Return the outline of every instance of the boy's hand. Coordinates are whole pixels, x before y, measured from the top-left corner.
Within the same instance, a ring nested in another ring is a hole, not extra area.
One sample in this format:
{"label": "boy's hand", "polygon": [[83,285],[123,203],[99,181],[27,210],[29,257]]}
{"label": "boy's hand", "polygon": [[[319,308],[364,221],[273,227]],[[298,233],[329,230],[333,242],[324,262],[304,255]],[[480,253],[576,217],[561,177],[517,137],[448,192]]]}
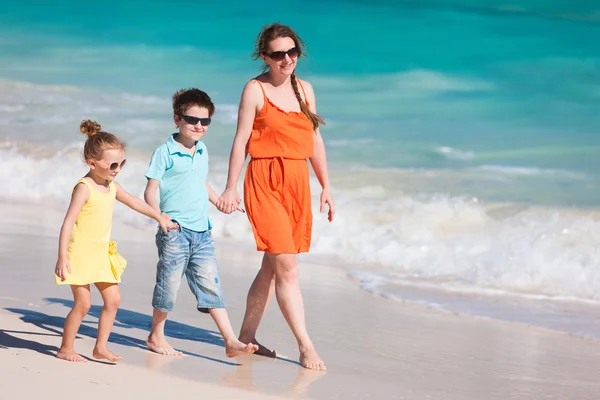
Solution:
{"label": "boy's hand", "polygon": [[59,277],[61,281],[65,281],[67,276],[66,273],[71,273],[70,265],[68,259],[59,257],[56,264],[55,271],[55,275]]}

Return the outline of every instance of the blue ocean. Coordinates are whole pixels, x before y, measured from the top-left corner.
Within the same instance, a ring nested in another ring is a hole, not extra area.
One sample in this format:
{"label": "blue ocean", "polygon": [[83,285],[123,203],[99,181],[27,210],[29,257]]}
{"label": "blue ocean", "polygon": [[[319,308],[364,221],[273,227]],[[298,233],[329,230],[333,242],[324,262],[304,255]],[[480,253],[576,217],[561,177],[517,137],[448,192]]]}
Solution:
{"label": "blue ocean", "polygon": [[[127,189],[141,196],[145,182],[143,176],[151,151],[174,130],[169,99],[177,89],[196,86],[208,92],[217,105],[216,120],[205,139],[211,154],[211,183],[219,193],[224,188],[228,155],[235,130],[237,106],[244,83],[260,73],[261,63],[251,59],[255,37],[263,25],[276,21],[293,26],[307,44],[308,56],[299,63],[297,75],[313,83],[317,96],[317,108],[328,123],[323,129],[338,212],[335,223],[328,224],[315,203],[314,242],[307,262],[327,262],[345,269],[357,285],[378,295],[452,311],[550,327],[600,339],[593,315],[600,304],[600,51],[600,1],[480,0],[411,0],[260,2],[199,2],[179,0],[34,1],[3,4],[0,13],[0,159],[3,200],[37,202],[65,207],[71,187],[85,170],[79,156],[83,140],[77,129],[81,119],[94,119],[129,143],[128,165],[118,178]],[[252,237],[245,215],[221,216],[214,210],[215,234],[252,246]],[[147,221],[119,208],[117,217],[142,229],[152,229]],[[319,186],[314,181],[313,196],[318,200]]]}

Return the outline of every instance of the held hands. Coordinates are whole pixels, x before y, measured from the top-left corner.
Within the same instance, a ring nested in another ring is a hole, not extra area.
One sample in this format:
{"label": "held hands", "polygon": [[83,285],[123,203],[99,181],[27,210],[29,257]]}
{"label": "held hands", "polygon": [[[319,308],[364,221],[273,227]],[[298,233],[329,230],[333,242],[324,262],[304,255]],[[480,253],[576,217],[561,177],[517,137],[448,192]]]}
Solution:
{"label": "held hands", "polygon": [[329,209],[328,214],[328,218],[329,222],[332,222],[334,217],[335,211],[335,204],[333,198],[329,189],[323,189],[323,190],[320,197],[320,213],[324,212],[325,203],[326,204],[327,204]]}
{"label": "held hands", "polygon": [[168,214],[162,213],[161,212],[158,222],[164,234],[168,234],[168,230],[175,230],[179,228],[178,224],[172,221],[170,216]]}
{"label": "held hands", "polygon": [[215,205],[218,210],[224,213],[229,214],[237,210],[245,214],[245,210],[240,207],[241,200],[238,195],[236,190],[226,189],[223,193],[218,199]]}
{"label": "held hands", "polygon": [[56,264],[55,271],[55,275],[59,277],[61,281],[65,281],[67,277],[67,271],[70,275],[71,271],[71,270],[69,262],[67,258],[65,257],[59,257]]}

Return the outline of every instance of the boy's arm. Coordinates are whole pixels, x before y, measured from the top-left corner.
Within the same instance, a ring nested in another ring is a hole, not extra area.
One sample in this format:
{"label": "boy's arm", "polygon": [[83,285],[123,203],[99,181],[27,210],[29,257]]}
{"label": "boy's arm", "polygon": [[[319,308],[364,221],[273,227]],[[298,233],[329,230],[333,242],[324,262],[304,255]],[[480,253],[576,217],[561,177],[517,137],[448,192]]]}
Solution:
{"label": "boy's arm", "polygon": [[159,206],[158,202],[156,198],[156,194],[159,186],[160,181],[153,179],[148,179],[146,187],[144,193],[144,198],[145,202],[149,205],[156,211],[159,213],[161,212]]}
{"label": "boy's arm", "polygon": [[218,198],[219,200],[219,195],[214,191],[208,182],[206,182],[206,187],[208,194],[208,198],[211,203],[216,206],[217,202]]}

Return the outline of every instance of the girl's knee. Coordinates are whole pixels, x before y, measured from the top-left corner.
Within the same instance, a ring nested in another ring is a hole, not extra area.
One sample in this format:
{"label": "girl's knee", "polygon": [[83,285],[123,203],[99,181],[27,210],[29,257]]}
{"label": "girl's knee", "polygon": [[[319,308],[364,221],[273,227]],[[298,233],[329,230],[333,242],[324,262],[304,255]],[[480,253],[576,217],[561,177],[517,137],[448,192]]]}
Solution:
{"label": "girl's knee", "polygon": [[91,307],[91,300],[89,299],[79,299],[81,300],[77,300],[74,302],[73,311],[81,315],[86,315],[89,311]]}
{"label": "girl's knee", "polygon": [[105,299],[104,305],[105,309],[113,311],[118,309],[120,305],[121,300],[120,293]]}

